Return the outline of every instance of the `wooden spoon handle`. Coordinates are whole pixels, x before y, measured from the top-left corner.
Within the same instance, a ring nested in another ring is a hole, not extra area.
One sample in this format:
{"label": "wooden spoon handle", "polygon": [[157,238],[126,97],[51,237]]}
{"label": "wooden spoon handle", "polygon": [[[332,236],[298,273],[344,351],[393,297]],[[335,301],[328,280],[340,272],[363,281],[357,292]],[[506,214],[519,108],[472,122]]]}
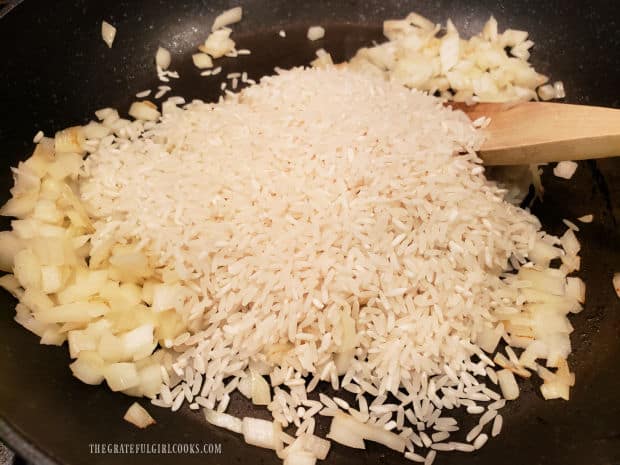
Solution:
{"label": "wooden spoon handle", "polygon": [[611,157],[620,155],[620,110],[601,107],[556,103],[529,102],[514,104],[480,104],[467,108],[459,107],[469,115],[472,121],[481,116],[490,116],[491,122],[486,129],[488,138],[481,148],[480,155],[486,165],[503,165],[545,163],[555,161]]}

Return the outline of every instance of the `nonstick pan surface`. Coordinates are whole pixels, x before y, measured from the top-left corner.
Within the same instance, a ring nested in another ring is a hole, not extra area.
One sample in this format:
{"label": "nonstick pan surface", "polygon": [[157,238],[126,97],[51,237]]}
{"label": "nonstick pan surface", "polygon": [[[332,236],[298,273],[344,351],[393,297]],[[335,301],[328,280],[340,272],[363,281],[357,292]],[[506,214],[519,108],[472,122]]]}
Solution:
{"label": "nonstick pan surface", "polygon": [[[170,49],[181,80],[172,82],[173,94],[191,98],[213,99],[219,94],[219,79],[199,77],[189,56],[206,36],[215,14],[238,3],[223,1],[140,0],[124,1],[65,1],[27,0],[19,3],[0,20],[0,154],[0,201],[6,201],[11,182],[9,167],[30,154],[32,137],[39,128],[49,135],[58,129],[88,120],[99,107],[112,106],[126,111],[136,92],[162,84],[155,77],[153,58],[159,44]],[[482,464],[620,465],[620,366],[620,304],[610,283],[614,272],[620,271],[619,234],[620,162],[614,160],[581,163],[571,182],[555,178],[545,169],[546,200],[533,208],[547,230],[557,234],[563,230],[562,219],[593,213],[595,220],[578,234],[583,246],[581,276],[589,286],[585,311],[573,317],[571,365],[578,379],[569,401],[543,401],[535,379],[522,384],[521,398],[505,407],[503,433],[474,454],[439,454],[436,464]],[[223,60],[224,72],[247,71],[252,79],[272,72],[274,66],[289,67],[308,63],[321,46],[340,59],[350,57],[358,47],[381,39],[381,20],[404,16],[413,9],[440,23],[451,17],[465,36],[479,31],[490,14],[494,14],[501,26],[528,30],[536,43],[532,60],[538,70],[565,82],[569,102],[619,107],[620,64],[618,23],[620,8],[617,2],[516,1],[472,1],[428,0],[409,2],[396,0],[340,1],[245,0],[243,21],[234,27],[234,37],[240,47],[252,49],[252,56]],[[121,419],[133,399],[81,383],[71,376],[66,347],[39,346],[37,338],[13,322],[15,301],[3,292],[0,296],[0,438],[27,460],[39,464],[195,464],[279,463],[272,452],[248,446],[238,436],[207,425],[201,414],[185,411],[175,414],[153,407],[148,408],[159,423],[141,432]],[[92,454],[90,444],[206,444],[207,454]],[[400,455],[369,443],[366,451],[356,451],[334,444],[326,464],[398,464],[407,462]],[[105,18],[119,29],[111,51],[100,38],[100,24]],[[308,25],[321,24],[328,30],[325,39],[311,43],[304,37]],[[231,413],[266,416],[238,398]],[[281,28],[288,32],[285,40],[276,35]]]}

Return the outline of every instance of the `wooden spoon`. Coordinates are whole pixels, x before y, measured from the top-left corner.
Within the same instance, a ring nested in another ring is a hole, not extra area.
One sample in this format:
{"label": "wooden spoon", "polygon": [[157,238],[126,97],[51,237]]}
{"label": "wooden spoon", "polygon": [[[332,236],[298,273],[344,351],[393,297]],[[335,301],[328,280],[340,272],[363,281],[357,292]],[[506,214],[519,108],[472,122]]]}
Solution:
{"label": "wooden spoon", "polygon": [[510,165],[543,163],[555,161],[612,157],[620,155],[620,110],[601,107],[540,102],[528,102],[524,103],[482,103],[470,106],[450,103],[453,108],[463,110],[473,121],[482,116],[490,117],[491,121],[488,127],[483,130],[487,132],[487,138],[479,153],[485,165]]}

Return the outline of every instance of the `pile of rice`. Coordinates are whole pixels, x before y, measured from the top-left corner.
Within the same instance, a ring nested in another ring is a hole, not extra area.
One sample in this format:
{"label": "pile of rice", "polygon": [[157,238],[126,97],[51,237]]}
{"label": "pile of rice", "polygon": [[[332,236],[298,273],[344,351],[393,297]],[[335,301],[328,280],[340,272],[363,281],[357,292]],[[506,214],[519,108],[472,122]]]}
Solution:
{"label": "pile of rice", "polygon": [[[274,393],[267,406],[280,426],[296,425],[298,434],[313,434],[316,413],[332,416],[342,409],[358,420],[398,433],[411,458],[424,460],[413,447],[470,451],[485,444],[482,426],[495,418],[502,397],[481,380],[487,375],[497,384],[494,364],[475,343],[481,333],[504,334],[500,321],[525,309],[518,287],[529,286],[504,273],[520,267],[535,244],[546,237],[536,217],[502,200],[504,192],[487,180],[475,151],[483,139],[463,113],[446,108],[436,99],[373,76],[328,68],[287,70],[216,104],[194,101],[182,109],[169,105],[158,124],[147,123],[144,132],[105,137],[85,161],[80,181],[81,198],[94,222],[91,256],[117,243],[130,245],[146,254],[157,278],[170,284],[170,294],[152,302],[153,312],[168,310],[171,301],[188,330],[164,345],[174,348],[169,367],[174,379],[165,381],[155,405],[179,408],[183,402],[225,413],[232,391],[238,388],[251,398],[247,383],[258,375],[268,375]],[[471,414],[485,412],[487,402],[494,402],[466,443],[447,440],[458,428],[451,417],[442,417],[442,410],[465,406]],[[319,402],[308,397],[321,379],[355,394],[356,405],[322,396]],[[501,429],[501,415],[492,430]]]}

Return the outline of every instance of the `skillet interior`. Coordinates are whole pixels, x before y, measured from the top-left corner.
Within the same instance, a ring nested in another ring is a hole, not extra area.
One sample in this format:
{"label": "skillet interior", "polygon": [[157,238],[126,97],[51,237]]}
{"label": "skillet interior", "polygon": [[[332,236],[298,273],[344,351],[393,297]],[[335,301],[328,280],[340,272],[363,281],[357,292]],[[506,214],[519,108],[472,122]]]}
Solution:
{"label": "skillet interior", "polygon": [[[227,1],[190,1],[142,0],[110,2],[29,0],[20,4],[0,22],[0,45],[4,62],[0,70],[0,148],[3,156],[0,174],[0,201],[5,202],[11,182],[9,168],[33,149],[29,141],[39,128],[49,134],[68,125],[86,121],[96,109],[110,105],[125,111],[137,91],[158,86],[152,59],[159,43],[173,51],[173,67],[183,78],[173,83],[174,93],[189,98],[213,99],[221,82],[215,78],[201,78],[191,64],[190,55],[207,34],[214,15],[235,4]],[[571,182],[545,176],[546,200],[534,208],[546,229],[556,234],[563,230],[561,219],[594,213],[596,222],[581,229],[583,277],[588,285],[588,300],[585,311],[574,317],[572,366],[578,379],[570,402],[542,400],[535,381],[523,383],[521,398],[506,407],[504,433],[475,454],[444,454],[437,458],[439,464],[620,464],[619,404],[616,393],[620,376],[616,355],[620,352],[620,304],[611,287],[611,275],[620,269],[616,202],[620,193],[620,161],[584,162]],[[492,12],[502,26],[529,30],[536,44],[532,60],[539,70],[565,82],[570,102],[620,107],[616,86],[620,79],[620,60],[617,54],[620,38],[613,21],[620,16],[620,6],[611,2],[553,2],[479,0],[469,5],[449,0],[424,0],[413,4],[397,0],[341,1],[245,0],[243,22],[235,26],[234,38],[240,46],[252,49],[252,55],[224,62],[224,73],[245,70],[254,78],[271,72],[274,66],[288,67],[308,63],[317,48],[324,47],[339,59],[348,57],[360,46],[381,38],[380,21],[415,10],[439,22],[451,17],[465,35],[478,31]],[[239,437],[206,425],[201,416],[187,411],[177,414],[150,407],[159,424],[140,432],[120,419],[132,400],[104,389],[85,386],[70,376],[66,347],[39,347],[37,338],[12,321],[15,302],[5,293],[0,295],[0,333],[3,347],[0,353],[0,437],[31,462],[72,464],[145,463],[242,463],[278,463],[272,452],[246,446]],[[89,455],[88,444],[97,442],[152,443],[222,443],[222,455],[147,456]],[[366,453],[334,445],[327,463],[404,463],[402,456],[370,444]],[[114,46],[110,51],[99,37],[100,20],[107,19],[119,28]],[[327,28],[326,39],[311,43],[304,38],[307,26],[320,23]],[[232,413],[253,412],[247,402],[234,405]],[[276,36],[281,28],[287,29],[287,39]]]}

